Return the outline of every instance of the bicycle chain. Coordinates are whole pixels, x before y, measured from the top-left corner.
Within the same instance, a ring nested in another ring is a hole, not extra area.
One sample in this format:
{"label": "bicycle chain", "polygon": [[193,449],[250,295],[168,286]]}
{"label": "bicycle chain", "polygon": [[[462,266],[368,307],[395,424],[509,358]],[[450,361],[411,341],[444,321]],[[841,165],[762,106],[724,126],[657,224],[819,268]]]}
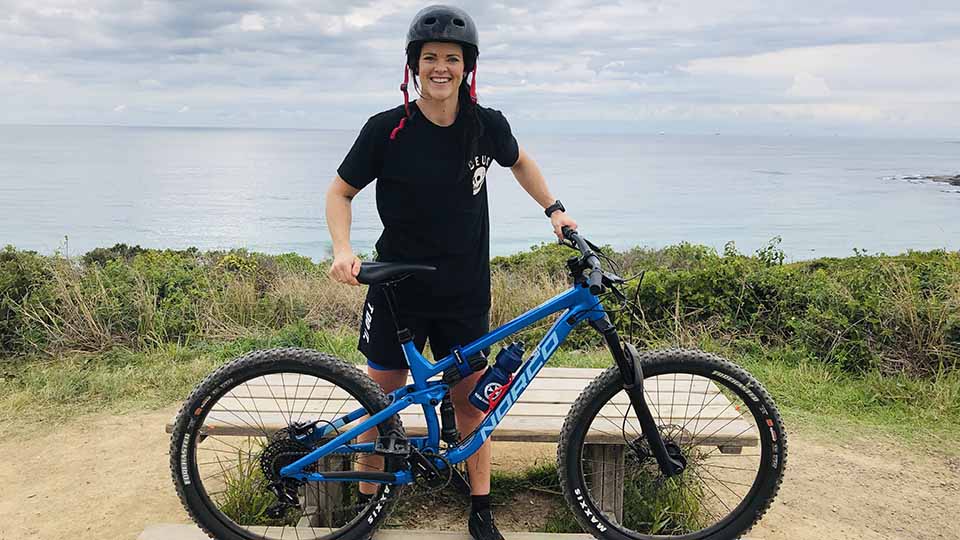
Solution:
{"label": "bicycle chain", "polygon": [[[433,452],[422,454],[427,459],[437,458],[445,463],[446,477],[441,485],[421,491],[416,488],[425,485],[420,482],[421,478],[415,478],[414,482],[408,486],[404,493],[403,500],[407,501],[420,499],[429,495],[440,492],[448,488],[452,482],[454,473],[453,466],[446,458]],[[270,455],[269,464],[274,464],[278,458],[293,458],[288,463],[292,463],[299,459],[308,455],[311,450],[300,443],[289,439],[289,430],[285,428],[276,432],[272,438],[274,440],[271,446],[285,440],[289,441],[295,445],[299,445],[304,450],[290,450]],[[338,511],[353,511],[365,509],[370,503],[340,506],[331,509]],[[266,470],[263,458],[264,454],[261,454],[261,467],[268,480],[275,480],[273,472]],[[305,470],[309,472],[316,471],[316,463]],[[298,482],[298,487],[306,483]]]}

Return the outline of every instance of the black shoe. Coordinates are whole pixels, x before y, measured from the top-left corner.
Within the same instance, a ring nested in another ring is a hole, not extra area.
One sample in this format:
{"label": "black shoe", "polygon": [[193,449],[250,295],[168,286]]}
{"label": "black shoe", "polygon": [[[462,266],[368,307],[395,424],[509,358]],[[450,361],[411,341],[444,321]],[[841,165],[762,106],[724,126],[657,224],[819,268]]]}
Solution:
{"label": "black shoe", "polygon": [[495,525],[491,511],[489,509],[471,513],[468,523],[469,533],[474,540],[504,540],[504,538]]}

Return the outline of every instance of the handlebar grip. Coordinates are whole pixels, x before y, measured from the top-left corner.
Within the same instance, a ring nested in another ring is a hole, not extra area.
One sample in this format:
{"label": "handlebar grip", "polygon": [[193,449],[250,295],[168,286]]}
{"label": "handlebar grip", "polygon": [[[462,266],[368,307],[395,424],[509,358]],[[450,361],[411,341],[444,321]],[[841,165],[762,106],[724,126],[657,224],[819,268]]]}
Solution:
{"label": "handlebar grip", "polygon": [[588,278],[588,282],[590,293],[595,295],[600,294],[603,290],[602,280],[603,276],[602,271],[596,268],[591,270]]}

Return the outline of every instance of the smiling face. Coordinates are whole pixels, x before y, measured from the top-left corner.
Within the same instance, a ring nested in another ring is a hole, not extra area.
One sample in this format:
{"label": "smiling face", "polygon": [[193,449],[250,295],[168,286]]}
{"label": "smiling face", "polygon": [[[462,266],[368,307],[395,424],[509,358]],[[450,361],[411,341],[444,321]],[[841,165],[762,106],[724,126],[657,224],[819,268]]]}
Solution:
{"label": "smiling face", "polygon": [[441,101],[448,99],[456,95],[464,76],[464,61],[462,48],[459,44],[442,42],[427,42],[423,46],[420,53],[418,65],[419,69],[419,76],[424,97]]}

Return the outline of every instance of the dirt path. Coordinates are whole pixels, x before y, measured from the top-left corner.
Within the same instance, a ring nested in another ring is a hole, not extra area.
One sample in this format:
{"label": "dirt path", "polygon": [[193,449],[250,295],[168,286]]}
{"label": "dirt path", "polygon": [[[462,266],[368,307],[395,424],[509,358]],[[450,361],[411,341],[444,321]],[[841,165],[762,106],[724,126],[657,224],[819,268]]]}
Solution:
{"label": "dirt path", "polygon": [[[6,463],[0,470],[0,539],[134,539],[148,524],[189,522],[174,493],[168,469],[167,444],[163,426],[175,411],[166,410],[132,414],[88,417],[61,428],[53,434],[0,444],[0,454]],[[873,440],[858,440],[838,445],[821,434],[792,433],[787,475],[776,503],[751,536],[762,540],[827,539],[957,539],[960,508],[960,460],[908,450],[898,444]],[[498,444],[495,469],[517,469],[541,460],[554,460],[554,449],[549,445],[513,445]],[[497,521],[506,529],[519,521],[513,515]]]}

